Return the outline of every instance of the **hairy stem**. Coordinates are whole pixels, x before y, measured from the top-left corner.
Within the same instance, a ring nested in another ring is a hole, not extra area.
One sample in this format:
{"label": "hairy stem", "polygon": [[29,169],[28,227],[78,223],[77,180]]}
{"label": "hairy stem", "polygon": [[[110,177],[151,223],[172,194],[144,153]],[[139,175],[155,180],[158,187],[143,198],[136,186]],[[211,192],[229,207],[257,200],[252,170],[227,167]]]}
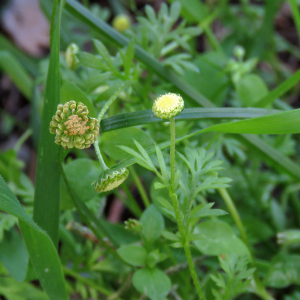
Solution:
{"label": "hairy stem", "polygon": [[175,121],[174,117],[170,119],[170,128],[171,142],[170,149],[171,171],[171,181],[170,190],[169,194],[172,201],[177,222],[179,230],[184,247],[186,258],[188,262],[189,268],[190,273],[192,278],[198,295],[200,299],[205,299],[205,297],[199,282],[193,262],[189,245],[189,242],[186,237],[186,233],[182,219],[180,211],[179,202],[175,193],[175,144],[176,140],[175,139],[176,135],[175,130]]}

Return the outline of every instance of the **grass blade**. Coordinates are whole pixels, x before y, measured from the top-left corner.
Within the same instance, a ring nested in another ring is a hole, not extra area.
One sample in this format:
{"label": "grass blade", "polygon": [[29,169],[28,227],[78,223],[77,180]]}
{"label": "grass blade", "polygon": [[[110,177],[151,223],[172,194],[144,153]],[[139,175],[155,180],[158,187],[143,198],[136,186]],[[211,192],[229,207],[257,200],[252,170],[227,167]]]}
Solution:
{"label": "grass blade", "polygon": [[[174,119],[179,120],[191,120],[215,118],[224,119],[230,118],[235,119],[253,118],[256,117],[272,114],[279,112],[278,110],[247,108],[198,108],[187,108]],[[113,117],[105,119],[102,121],[100,129],[102,133],[103,132],[134,126],[140,125],[161,122],[165,122],[162,119],[155,117],[151,109],[140,111],[130,113],[117,115]]]}
{"label": "grass blade", "polygon": [[62,6],[60,0],[56,0],[54,3],[51,27],[51,50],[49,66],[47,78],[45,98],[42,116],[40,139],[38,151],[38,160],[37,167],[33,217],[35,221],[41,228],[47,232],[55,245],[58,245],[59,211],[60,187],[60,178],[58,162],[58,146],[54,142],[54,136],[49,133],[49,125],[52,117],[60,100],[60,83],[59,60],[60,38],[60,19],[62,11]]}
{"label": "grass blade", "polygon": [[0,68],[6,73],[7,73],[12,81],[18,88],[25,97],[29,100],[31,100],[32,89],[33,85],[32,80],[27,72],[15,57],[7,51],[0,51]]}
{"label": "grass blade", "polygon": [[265,107],[269,105],[293,87],[300,79],[300,70],[298,70],[298,71],[285,81],[276,88],[269,93],[264,97],[258,101],[255,105],[257,107]]}

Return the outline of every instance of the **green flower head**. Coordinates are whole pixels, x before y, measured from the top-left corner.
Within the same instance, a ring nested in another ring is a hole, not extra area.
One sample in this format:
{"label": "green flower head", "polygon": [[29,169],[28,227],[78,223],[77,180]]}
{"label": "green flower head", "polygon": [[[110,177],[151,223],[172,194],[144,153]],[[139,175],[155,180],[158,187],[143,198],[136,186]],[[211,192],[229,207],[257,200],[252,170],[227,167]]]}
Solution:
{"label": "green flower head", "polygon": [[178,115],[184,108],[184,102],[182,98],[179,94],[169,93],[162,95],[155,100],[153,105],[152,110],[155,116],[159,118],[168,120]]}
{"label": "green flower head", "polygon": [[117,170],[107,169],[102,172],[98,178],[93,184],[96,191],[100,193],[105,192],[112,190],[122,184],[127,178],[129,174],[129,171],[125,168],[124,168]]}
{"label": "green flower head", "polygon": [[56,114],[52,117],[52,121],[50,123],[50,133],[56,134],[55,141],[56,144],[61,145],[66,149],[75,147],[79,149],[89,148],[93,142],[94,143],[98,137],[99,131],[99,125],[97,119],[88,117],[89,112],[87,106],[80,102],[78,103],[72,100],[63,104],[59,104],[57,108]]}
{"label": "green flower head", "polygon": [[126,30],[130,27],[131,23],[130,19],[127,15],[123,14],[119,14],[121,15],[117,15],[113,20],[112,24],[114,28],[115,29],[120,32],[122,32]]}

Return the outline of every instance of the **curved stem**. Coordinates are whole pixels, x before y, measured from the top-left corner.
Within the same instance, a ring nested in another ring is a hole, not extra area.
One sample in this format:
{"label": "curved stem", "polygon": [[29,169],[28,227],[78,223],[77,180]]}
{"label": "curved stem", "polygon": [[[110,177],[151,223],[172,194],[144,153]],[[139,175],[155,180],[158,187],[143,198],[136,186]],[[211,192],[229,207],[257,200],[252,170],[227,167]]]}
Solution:
{"label": "curved stem", "polygon": [[199,282],[198,278],[193,262],[189,245],[189,241],[186,237],[186,234],[180,211],[179,203],[177,197],[175,193],[175,141],[176,143],[175,121],[174,117],[170,119],[170,128],[171,142],[170,149],[171,171],[171,181],[170,190],[169,194],[173,204],[176,219],[183,244],[186,257],[189,266],[189,270],[195,286],[199,298],[205,300],[205,297]]}
{"label": "curved stem", "polygon": [[[100,125],[102,119],[108,109],[111,105],[117,98],[120,93],[121,92],[128,86],[129,82],[127,81],[123,83],[109,99],[105,104],[101,110],[97,118],[99,125]],[[102,156],[99,146],[99,142],[98,139],[94,142],[94,146],[97,157],[103,170],[109,169],[105,163]]]}

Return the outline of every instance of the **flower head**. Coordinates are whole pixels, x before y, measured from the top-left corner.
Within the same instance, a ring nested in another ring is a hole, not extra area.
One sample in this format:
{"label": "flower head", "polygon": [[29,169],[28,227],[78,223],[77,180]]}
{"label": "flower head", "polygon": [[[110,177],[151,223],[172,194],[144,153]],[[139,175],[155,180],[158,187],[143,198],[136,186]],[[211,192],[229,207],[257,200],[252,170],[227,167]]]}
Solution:
{"label": "flower head", "polygon": [[122,32],[129,28],[131,23],[130,19],[127,15],[123,14],[119,14],[121,15],[117,15],[113,20],[112,24],[114,28],[115,29],[120,32]]}
{"label": "flower head", "polygon": [[79,149],[89,148],[91,144],[95,142],[98,136],[99,132],[99,125],[97,119],[88,117],[89,112],[87,107],[82,102],[77,103],[73,100],[69,101],[64,104],[59,104],[57,108],[56,114],[52,117],[52,121],[50,123],[50,133],[56,134],[55,141],[56,144],[61,145],[66,149],[75,147]]}
{"label": "flower head", "polygon": [[178,115],[184,108],[184,102],[182,98],[179,94],[169,93],[162,95],[155,100],[152,109],[153,112],[156,117],[167,120]]}
{"label": "flower head", "polygon": [[129,171],[125,168],[124,168],[117,170],[107,169],[102,172],[98,178],[93,184],[96,191],[100,193],[105,192],[112,190],[122,184],[127,178],[129,174]]}

